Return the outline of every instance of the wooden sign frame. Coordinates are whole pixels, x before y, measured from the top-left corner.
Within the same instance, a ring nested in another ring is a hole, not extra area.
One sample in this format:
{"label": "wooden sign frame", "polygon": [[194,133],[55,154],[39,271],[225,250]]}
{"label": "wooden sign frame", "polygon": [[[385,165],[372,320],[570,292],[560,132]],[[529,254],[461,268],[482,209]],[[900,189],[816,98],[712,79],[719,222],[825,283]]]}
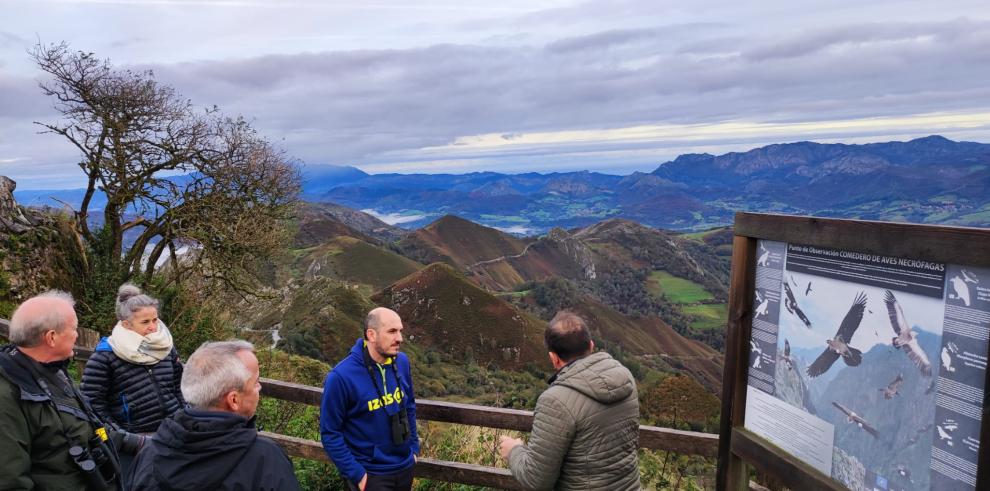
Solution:
{"label": "wooden sign frame", "polygon": [[[727,331],[717,474],[717,490],[748,490],[750,465],[792,490],[846,490],[841,484],[744,427],[755,280],[757,240],[766,240],[974,267],[990,267],[990,229],[921,225],[913,224],[750,213],[740,212],[735,217]],[[976,489],[990,489],[990,375],[985,382],[977,470]]]}

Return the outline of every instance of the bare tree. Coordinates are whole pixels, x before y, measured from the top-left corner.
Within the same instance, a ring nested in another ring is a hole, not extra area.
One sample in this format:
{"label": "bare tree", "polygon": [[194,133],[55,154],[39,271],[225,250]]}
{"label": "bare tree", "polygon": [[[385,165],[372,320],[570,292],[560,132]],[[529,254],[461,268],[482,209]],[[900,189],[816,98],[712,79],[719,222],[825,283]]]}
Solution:
{"label": "bare tree", "polygon": [[[58,122],[38,123],[50,133],[61,135],[80,151],[79,166],[87,179],[85,196],[73,218],[80,249],[85,252],[84,275],[99,274],[102,267],[118,280],[140,277],[145,283],[155,274],[162,255],[187,245],[197,251],[182,260],[169,262],[168,282],[178,281],[191,270],[243,294],[253,292],[257,263],[281,249],[286,238],[285,221],[297,200],[300,179],[297,166],[261,136],[242,118],[225,117],[214,107],[200,110],[177,94],[172,87],[158,83],[151,71],[120,70],[91,53],[75,51],[64,44],[37,45],[30,54],[39,67],[52,77],[40,83],[43,93],[54,98],[54,106],[62,116]],[[92,213],[97,193],[106,195],[101,227],[93,227]]]}

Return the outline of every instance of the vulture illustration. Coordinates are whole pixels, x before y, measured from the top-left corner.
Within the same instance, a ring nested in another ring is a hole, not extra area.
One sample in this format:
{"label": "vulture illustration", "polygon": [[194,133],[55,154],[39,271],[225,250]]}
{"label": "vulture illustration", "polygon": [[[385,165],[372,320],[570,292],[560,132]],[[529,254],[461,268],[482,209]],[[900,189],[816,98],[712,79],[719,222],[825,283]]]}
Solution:
{"label": "vulture illustration", "polygon": [[899,388],[903,382],[903,378],[902,374],[898,374],[894,380],[888,384],[886,388],[881,388],[877,390],[883,393],[884,398],[888,400],[893,398],[896,395],[898,395]]}
{"label": "vulture illustration", "polygon": [[927,376],[931,376],[931,364],[926,355],[918,343],[916,335],[907,322],[904,316],[902,309],[891,291],[887,290],[885,296],[885,301],[887,308],[889,318],[893,329],[897,336],[892,339],[893,346],[900,349],[905,352],[911,361],[919,368],[923,375]]}
{"label": "vulture illustration", "polygon": [[811,282],[809,281],[806,288],[805,295],[806,296],[812,291],[811,284]]}
{"label": "vulture illustration", "polygon": [[809,329],[812,327],[811,322],[798,305],[795,296],[787,283],[784,283],[785,295],[786,296],[784,304],[787,311],[797,316]]}
{"label": "vulture illustration", "polygon": [[768,266],[769,256],[769,251],[764,247],[761,242],[760,248],[763,252],[757,260],[757,266]]}
{"label": "vulture illustration", "polygon": [[751,340],[750,342],[751,346],[751,351],[757,355],[753,364],[753,368],[761,368],[762,349],[758,346]]}
{"label": "vulture illustration", "polygon": [[969,287],[964,279],[961,278],[957,275],[950,279],[950,282],[956,297],[962,300],[966,307],[970,306],[971,302]]}
{"label": "vulture illustration", "polygon": [[940,440],[938,441],[943,441],[949,446],[953,446],[953,438],[951,435],[952,430],[947,430],[940,426],[936,426],[937,433]]}
{"label": "vulture illustration", "polygon": [[952,357],[947,347],[943,347],[941,351],[941,359],[942,365],[945,370],[950,373],[956,370],[952,365]]}
{"label": "vulture illustration", "polygon": [[767,311],[769,302],[769,298],[762,296],[758,289],[756,292],[756,298],[759,303],[757,307],[754,312],[754,317],[762,316],[767,314]]}
{"label": "vulture illustration", "polygon": [[965,282],[974,283],[979,283],[979,279],[975,274],[968,271],[962,268],[961,273]]}
{"label": "vulture illustration", "polygon": [[854,423],[861,429],[871,434],[874,438],[878,438],[878,433],[876,429],[869,425],[867,421],[853,411],[834,401],[831,403],[846,415],[848,424]]}
{"label": "vulture illustration", "polygon": [[789,370],[793,370],[794,364],[794,359],[790,355],[790,346],[788,340],[785,338],[784,352],[782,358],[788,369]]}
{"label": "vulture illustration", "polygon": [[859,366],[862,360],[862,352],[848,345],[861,322],[867,299],[865,293],[861,292],[856,296],[852,305],[842,321],[834,338],[825,341],[828,346],[825,350],[807,369],[807,374],[811,377],[817,377],[829,370],[833,363],[841,357],[848,366]]}

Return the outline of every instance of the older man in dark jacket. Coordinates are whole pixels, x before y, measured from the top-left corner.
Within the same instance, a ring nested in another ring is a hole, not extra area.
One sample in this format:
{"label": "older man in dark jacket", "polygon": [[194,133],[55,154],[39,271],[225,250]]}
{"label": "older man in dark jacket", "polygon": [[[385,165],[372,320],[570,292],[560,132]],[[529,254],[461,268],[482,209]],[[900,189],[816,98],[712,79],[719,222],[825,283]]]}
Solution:
{"label": "older man in dark jacket", "polygon": [[118,451],[134,453],[145,438],[120,431],[105,424],[89,406],[66,374],[65,365],[73,355],[73,348],[78,335],[78,322],[72,297],[65,292],[51,291],[25,301],[12,315],[9,331],[10,344],[0,349],[0,449],[0,490],[101,489],[118,489]]}
{"label": "older man in dark jacket", "polygon": [[538,398],[529,444],[510,437],[501,437],[501,455],[508,461],[511,473],[527,489],[588,490],[624,491],[640,489],[637,454],[639,405],[635,381],[629,370],[605,352],[595,353],[589,330],[581,318],[571,312],[559,312],[544,331],[551,362],[558,373],[550,380],[550,387]]}
{"label": "older man in dark jacket", "polygon": [[299,490],[291,463],[282,450],[270,440],[259,436],[254,425],[254,416],[260,396],[259,369],[252,345],[246,341],[206,342],[190,356],[182,373],[181,390],[189,406],[162,422],[151,443],[138,455],[129,479],[130,489],[137,490]]}

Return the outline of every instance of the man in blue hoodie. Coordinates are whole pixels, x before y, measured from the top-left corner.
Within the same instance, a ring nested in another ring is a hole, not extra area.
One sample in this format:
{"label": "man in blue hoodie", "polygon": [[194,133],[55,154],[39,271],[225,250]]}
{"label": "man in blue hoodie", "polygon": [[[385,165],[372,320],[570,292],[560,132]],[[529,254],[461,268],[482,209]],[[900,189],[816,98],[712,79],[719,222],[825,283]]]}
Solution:
{"label": "man in blue hoodie", "polygon": [[416,427],[415,400],[408,356],[398,351],[402,342],[402,321],[397,313],[387,308],[375,308],[365,318],[364,338],[358,340],[349,353],[326,377],[320,419],[321,440],[325,450],[351,488],[358,491],[407,490],[412,488],[413,468],[420,448]]}

